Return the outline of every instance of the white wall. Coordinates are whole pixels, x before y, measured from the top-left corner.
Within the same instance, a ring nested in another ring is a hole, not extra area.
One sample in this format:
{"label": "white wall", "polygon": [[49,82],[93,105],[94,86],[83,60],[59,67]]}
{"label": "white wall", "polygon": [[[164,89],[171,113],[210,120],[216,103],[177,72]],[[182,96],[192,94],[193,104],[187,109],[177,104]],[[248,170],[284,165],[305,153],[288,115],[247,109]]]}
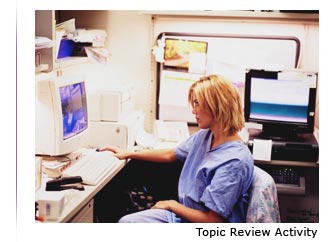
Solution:
{"label": "white wall", "polygon": [[[107,29],[108,35],[107,42],[111,55],[110,62],[105,66],[98,66],[98,76],[94,75],[93,80],[88,84],[93,88],[106,88],[113,85],[118,82],[133,85],[134,89],[135,104],[136,108],[142,109],[146,116],[146,120],[145,127],[147,131],[152,132],[152,123],[155,116],[155,75],[154,70],[155,64],[153,58],[151,58],[151,49],[154,44],[156,34],[154,31],[150,15],[140,14],[140,11],[107,11]],[[265,23],[261,21],[257,23],[243,21],[227,22],[223,23],[223,33],[242,34],[253,34],[284,35],[297,36],[301,41],[302,50],[299,68],[317,71],[319,67],[318,48],[318,32],[319,28],[318,23],[289,23],[285,22],[279,23]],[[209,22],[202,20],[194,25],[192,20],[189,21],[181,19],[176,21],[164,22],[158,28],[164,31],[176,31],[191,32],[195,31],[196,27],[204,28],[205,32],[209,32],[209,24],[217,24],[215,21]]]}
{"label": "white wall", "polygon": [[[150,27],[151,25],[150,16],[139,14],[139,11],[111,11],[110,15],[109,30],[110,36],[109,41],[109,45],[112,55],[110,65],[111,74],[110,76],[112,80],[124,82],[132,84],[134,88],[135,102],[136,109],[142,109],[146,115],[146,120],[151,120],[153,117],[150,111],[152,107],[151,96],[147,95],[152,91],[151,86],[151,73],[150,69],[151,63],[151,40]],[[150,130],[150,124],[146,121],[146,128]]]}
{"label": "white wall", "polygon": [[[151,98],[148,94],[152,91],[151,86],[151,78],[150,63],[151,43],[150,24],[151,26],[150,16],[140,14],[139,11],[107,11],[107,19],[106,30],[108,35],[106,44],[111,54],[108,65],[96,65],[94,69],[98,74],[94,72],[93,76],[90,76],[89,87],[92,89],[97,89],[110,88],[114,85],[133,85],[135,108],[143,110],[146,115],[146,119],[150,120],[154,114],[150,113],[151,105]],[[145,126],[149,130],[149,123]]]}
{"label": "white wall", "polygon": [[220,18],[179,18],[165,16],[161,16],[157,18],[155,26],[155,39],[160,32],[178,32],[195,33],[218,34],[250,35],[282,36],[292,36],[296,37],[300,40],[301,44],[300,68],[307,69],[314,71],[318,71],[318,28],[319,30],[318,22],[312,23],[308,22],[277,20],[273,20],[259,21],[248,18],[249,19],[239,19],[227,20]]}
{"label": "white wall", "polygon": [[[161,15],[156,17],[154,29],[154,39],[161,33],[166,32],[201,33],[206,34],[219,34],[242,35],[254,35],[277,36],[289,36],[298,38],[301,46],[298,68],[311,71],[319,72],[319,26],[318,21],[311,21],[288,19],[272,19],[267,18],[263,20],[262,19],[244,18],[241,17],[229,19],[220,17],[202,17],[180,16],[175,16]],[[319,96],[317,94],[315,126],[319,129]]]}

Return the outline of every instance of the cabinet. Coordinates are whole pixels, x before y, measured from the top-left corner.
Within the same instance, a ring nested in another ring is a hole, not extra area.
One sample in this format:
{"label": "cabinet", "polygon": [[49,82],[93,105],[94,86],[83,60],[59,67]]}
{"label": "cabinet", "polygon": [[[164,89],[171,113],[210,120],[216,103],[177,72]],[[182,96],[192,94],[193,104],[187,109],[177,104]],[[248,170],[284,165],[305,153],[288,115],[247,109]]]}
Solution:
{"label": "cabinet", "polygon": [[[314,161],[313,162],[307,161],[273,160],[269,161],[259,160],[254,160],[255,165],[270,173],[274,178],[277,188],[281,222],[295,222],[299,223],[304,222],[308,223],[312,222],[316,223],[319,222],[319,163]],[[292,178],[288,177],[291,182],[281,182],[281,177],[276,174],[275,171],[287,171],[296,171],[299,178],[299,184],[292,184]],[[245,128],[240,134],[241,138],[248,144],[249,150],[251,145],[248,139],[250,132],[246,129]],[[319,139],[319,134],[318,130],[315,130],[314,134],[318,142]]]}
{"label": "cabinet", "polygon": [[[39,62],[42,64],[47,64],[48,68],[47,73],[56,70],[62,70],[62,69],[75,64],[87,63],[88,61],[87,57],[80,57],[66,58],[65,60],[61,60],[57,59],[57,40],[59,41],[59,36],[57,39],[56,33],[56,24],[61,23],[70,19],[75,19],[75,25],[76,29],[81,28],[102,29],[107,32],[108,21],[107,20],[108,15],[108,11],[102,10],[35,10],[35,36],[41,36],[46,37],[53,41],[55,41],[55,45],[51,48],[42,49],[40,52],[41,61]],[[105,47],[107,49],[107,42]]]}
{"label": "cabinet", "polygon": [[[291,168],[298,169],[305,180],[305,193],[303,194],[291,193],[292,187],[288,186],[285,190],[289,192],[278,192],[283,190],[282,184],[280,184],[278,189],[278,183],[277,186],[278,194],[278,198],[280,210],[281,221],[284,222],[309,223],[313,222],[315,223],[319,222],[319,170],[318,166],[286,166]],[[298,191],[298,188],[294,187],[295,191]]]}
{"label": "cabinet", "polygon": [[93,212],[94,208],[94,199],[92,199],[68,222],[73,223],[93,223],[94,221],[94,216]]}
{"label": "cabinet", "polygon": [[264,170],[269,171],[276,169],[285,170],[285,169],[297,171],[300,178],[300,185],[287,184],[283,184],[276,182],[280,212],[281,222],[311,223],[312,222],[316,223],[319,222],[319,166],[316,162],[296,161],[285,161],[281,160],[263,161],[259,161],[255,160],[255,165],[260,167]]}
{"label": "cabinet", "polygon": [[[55,12],[51,10],[36,10],[35,13],[35,36],[41,36],[49,38],[51,40],[55,40]],[[52,48],[47,48],[40,50],[40,63],[43,64],[47,64],[48,66],[48,72],[53,70],[56,69],[55,61],[56,57],[55,55],[56,53],[56,48],[54,47]]]}
{"label": "cabinet", "polygon": [[301,169],[305,178],[305,194],[303,195],[282,194],[278,194],[278,198],[280,210],[281,221],[283,222],[310,223],[314,222],[315,223],[319,223],[319,170],[317,166],[316,168],[310,167],[301,167]]}

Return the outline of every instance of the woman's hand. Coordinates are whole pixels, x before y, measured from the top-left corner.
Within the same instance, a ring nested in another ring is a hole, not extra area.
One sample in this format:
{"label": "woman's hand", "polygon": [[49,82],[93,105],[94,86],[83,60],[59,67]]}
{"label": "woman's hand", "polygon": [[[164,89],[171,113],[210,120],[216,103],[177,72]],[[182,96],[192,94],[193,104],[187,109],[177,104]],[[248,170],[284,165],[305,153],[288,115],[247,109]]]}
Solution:
{"label": "woman's hand", "polygon": [[178,202],[174,200],[165,200],[163,201],[158,201],[152,208],[164,209],[172,211],[172,207],[177,206],[175,205],[179,203]]}
{"label": "woman's hand", "polygon": [[226,221],[226,220],[217,213],[212,210],[204,211],[202,211],[187,207],[180,203],[174,200],[166,200],[162,201],[158,201],[152,208],[163,209],[168,210],[174,213],[185,220],[191,222],[197,222],[201,223],[205,222],[212,223],[218,223]]}
{"label": "woman's hand", "polygon": [[128,151],[125,150],[118,147],[110,146],[108,147],[106,147],[99,149],[100,152],[105,151],[109,151],[113,152],[116,157],[121,160],[129,158],[128,157],[128,153],[129,155]]}

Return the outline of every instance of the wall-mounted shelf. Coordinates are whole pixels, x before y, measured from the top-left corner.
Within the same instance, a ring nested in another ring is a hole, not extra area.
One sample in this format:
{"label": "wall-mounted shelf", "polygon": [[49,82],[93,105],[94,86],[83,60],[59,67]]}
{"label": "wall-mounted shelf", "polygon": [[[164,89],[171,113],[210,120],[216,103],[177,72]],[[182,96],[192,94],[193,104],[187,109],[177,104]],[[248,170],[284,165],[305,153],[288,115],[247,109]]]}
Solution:
{"label": "wall-mounted shelf", "polygon": [[[75,19],[75,24],[77,28],[103,29],[107,29],[107,11],[105,10],[47,10],[35,10],[35,36],[46,37],[52,41],[56,42],[57,38],[56,29],[56,23],[61,23],[71,19]],[[57,69],[88,62],[88,57],[79,57],[73,56],[66,58],[57,59],[57,49],[56,44],[53,47],[41,50],[40,64],[44,64],[48,66],[47,70],[43,69],[43,71],[47,71],[50,72]],[[36,72],[40,72],[42,70],[37,69]]]}
{"label": "wall-mounted shelf", "polygon": [[84,57],[70,56],[72,57],[67,57],[59,59],[56,59],[55,62],[58,63],[60,68],[64,68],[69,66],[78,64],[87,63],[89,61],[88,57]]}
{"label": "wall-mounted shelf", "polygon": [[318,168],[319,165],[318,162],[313,162],[301,161],[297,161],[279,160],[275,160],[267,161],[259,160],[255,160],[255,164],[268,165],[278,165],[289,166],[306,167],[314,167]]}
{"label": "wall-mounted shelf", "polygon": [[204,10],[200,11],[180,10],[174,10],[172,11],[141,11],[142,14],[147,14],[161,16],[184,17],[204,17],[204,18],[208,17],[215,18],[215,17],[232,20],[241,19],[252,20],[275,21],[282,21],[305,22],[319,22],[319,13],[282,12],[272,11],[274,12],[260,11],[224,11]]}

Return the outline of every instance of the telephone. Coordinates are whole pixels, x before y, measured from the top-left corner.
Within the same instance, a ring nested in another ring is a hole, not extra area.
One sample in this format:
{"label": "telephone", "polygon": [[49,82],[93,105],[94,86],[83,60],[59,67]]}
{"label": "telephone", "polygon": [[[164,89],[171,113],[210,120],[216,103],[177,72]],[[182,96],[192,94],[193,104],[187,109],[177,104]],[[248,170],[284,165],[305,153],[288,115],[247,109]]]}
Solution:
{"label": "telephone", "polygon": [[190,136],[188,127],[187,122],[175,121],[170,121],[156,120],[154,124],[155,124],[155,133],[158,139],[162,141],[171,142],[180,142],[184,140]]}

